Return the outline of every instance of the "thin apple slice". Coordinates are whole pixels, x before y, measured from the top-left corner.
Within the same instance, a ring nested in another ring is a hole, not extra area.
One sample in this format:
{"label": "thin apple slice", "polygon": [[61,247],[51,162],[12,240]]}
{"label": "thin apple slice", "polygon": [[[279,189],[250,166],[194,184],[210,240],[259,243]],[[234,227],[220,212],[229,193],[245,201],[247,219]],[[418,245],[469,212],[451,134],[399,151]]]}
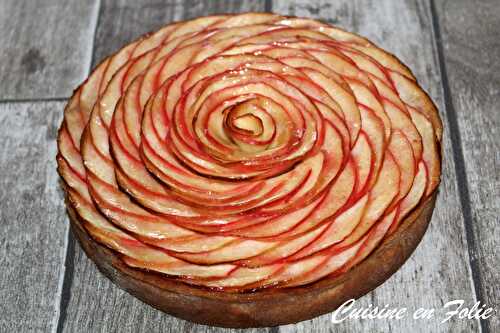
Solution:
{"label": "thin apple slice", "polygon": [[396,72],[405,77],[411,80],[416,80],[410,70],[404,65],[393,55],[377,47],[374,47],[368,43],[364,45],[361,43],[355,43],[348,45],[351,47],[373,58],[383,66],[388,69],[392,71]]}
{"label": "thin apple slice", "polygon": [[340,75],[345,79],[351,79],[351,82],[359,82],[370,90],[374,90],[374,85],[370,80],[367,74],[359,70],[352,61],[337,50],[330,49],[329,51],[323,51],[309,50],[308,53],[314,56],[318,61],[334,71]]}
{"label": "thin apple slice", "polygon": [[[59,134],[61,137],[61,132],[64,127],[66,132],[64,135],[68,135],[72,143],[78,152],[80,148],[80,139],[86,124],[84,120],[86,118],[81,114],[79,104],[79,100],[81,93],[82,88],[78,88],[68,102],[64,110],[64,117]],[[68,156],[68,163],[76,164],[77,162],[81,162],[81,158]],[[64,148],[59,145],[57,146],[60,150]],[[100,65],[98,69],[102,70],[103,66],[102,68]],[[67,157],[63,155],[65,158]]]}
{"label": "thin apple slice", "polygon": [[423,148],[422,143],[422,139],[421,135],[415,125],[412,121],[410,114],[405,112],[390,102],[384,100],[384,107],[387,114],[390,120],[393,131],[399,131],[403,133],[409,141],[412,147],[413,152],[416,164],[421,159],[422,155]]}
{"label": "thin apple slice", "polygon": [[221,247],[213,250],[202,252],[198,250],[196,253],[176,253],[177,257],[190,262],[206,265],[228,262],[244,259],[256,256],[276,246],[275,242],[269,241],[263,241],[246,239],[248,240],[237,240]]}
{"label": "thin apple slice", "polygon": [[440,181],[441,166],[437,142],[435,141],[436,134],[431,122],[421,113],[411,107],[409,107],[410,114],[414,123],[422,137],[423,149],[422,158],[426,165],[429,180],[427,184],[426,193],[427,196],[435,190]]}
{"label": "thin apple slice", "polygon": [[394,232],[403,218],[419,203],[425,194],[426,188],[428,181],[427,170],[424,162],[422,160],[418,165],[418,169],[411,188],[409,192],[399,205],[399,210],[397,218],[394,221],[388,233],[390,234]]}
{"label": "thin apple slice", "polygon": [[417,110],[427,117],[428,121],[432,124],[434,135],[434,140],[440,142],[442,137],[442,123],[438,111],[429,96],[420,88],[416,82],[407,76],[395,71],[389,73],[399,95],[402,101],[411,107]]}
{"label": "thin apple slice", "polygon": [[257,24],[271,24],[275,22],[281,18],[275,14],[267,13],[250,12],[237,15],[228,15],[218,22],[211,25],[211,28],[227,28],[238,27]]}
{"label": "thin apple slice", "polygon": [[82,220],[86,229],[100,242],[113,249],[123,254],[151,262],[161,263],[171,261],[173,258],[162,251],[159,251],[145,245],[133,237],[122,231],[111,224],[96,211],[92,204],[88,202],[76,192],[71,189],[67,189],[72,204],[72,208],[78,213],[78,218]]}
{"label": "thin apple slice", "polygon": [[351,157],[353,162],[355,166],[357,177],[356,187],[354,192],[358,195],[362,195],[368,184],[368,181],[377,170],[375,170],[374,162],[375,158],[371,145],[367,136],[364,132],[361,132],[351,152]]}
{"label": "thin apple slice", "polygon": [[176,252],[192,252],[190,253],[202,252],[200,253],[211,251],[224,247],[237,240],[235,237],[215,236],[208,237],[205,235],[194,235],[182,237],[160,239],[144,238],[137,237],[144,242],[153,246]]}
{"label": "thin apple slice", "polygon": [[398,167],[392,154],[388,151],[385,156],[381,171],[373,188],[371,189],[369,201],[364,215],[359,224],[349,236],[339,244],[340,247],[351,245],[361,238],[377,221],[382,215],[386,209],[397,195],[400,189],[400,172]]}
{"label": "thin apple slice", "polygon": [[266,279],[259,282],[259,286],[282,286],[287,284],[294,280],[306,275],[320,267],[324,266],[326,262],[330,257],[327,253],[322,253],[302,259],[294,262],[286,262],[281,269],[277,271]]}
{"label": "thin apple slice", "polygon": [[[348,262],[356,253],[361,245],[361,241],[358,241],[357,243],[346,249],[336,252],[330,252],[328,251],[304,258],[288,264],[286,271],[283,272],[281,276],[273,276],[273,279],[285,282],[279,286],[282,287],[291,287],[303,285],[316,281],[335,272]],[[306,265],[303,263],[309,263]]]}
{"label": "thin apple slice", "polygon": [[294,238],[284,239],[276,241],[274,247],[255,256],[239,261],[238,263],[247,267],[257,267],[288,259],[292,255],[312,242],[316,242],[317,238],[324,233],[327,225],[323,225],[309,232]]}
{"label": "thin apple slice", "polygon": [[290,258],[296,260],[305,257],[322,250],[341,241],[353,231],[359,223],[364,214],[368,199],[368,194],[366,194],[348,209],[342,213],[331,222],[326,225],[328,227],[325,232],[312,243],[298,252]]}
{"label": "thin apple slice", "polygon": [[391,204],[387,209],[387,211],[391,211],[400,201],[400,200],[406,196],[411,189],[416,172],[416,161],[415,161],[412,148],[406,136],[400,130],[396,130],[392,133],[388,148],[388,149],[392,154],[398,167],[400,172],[399,191]]}
{"label": "thin apple slice", "polygon": [[385,140],[388,141],[390,137],[391,133],[391,124],[390,120],[385,111],[380,99],[369,89],[366,85],[362,84],[358,81],[350,79],[346,79],[350,87],[354,93],[357,103],[365,108],[370,109],[382,122],[384,130],[385,136]]}
{"label": "thin apple slice", "polygon": [[[371,171],[367,180],[366,188],[371,188],[375,183],[381,168],[387,144],[385,140],[383,123],[374,113],[371,109],[369,109],[364,106],[360,106],[362,125],[362,130],[365,134],[371,149],[372,154]],[[359,159],[365,156],[355,156],[355,159]],[[357,153],[364,153],[364,151],[362,150]],[[352,153],[356,153],[355,149]]]}
{"label": "thin apple slice", "polygon": [[255,286],[258,286],[260,281],[265,281],[265,279],[274,274],[282,268],[283,264],[275,264],[271,265],[254,268],[239,267],[235,269],[226,277],[218,280],[200,281],[193,281],[193,284],[197,284],[212,287],[223,288],[227,289],[231,288],[244,289],[250,289]]}
{"label": "thin apple slice", "polygon": [[295,227],[288,232],[283,234],[282,236],[289,236],[299,234],[310,230],[327,219],[333,217],[347,204],[349,199],[352,195],[356,180],[355,170],[353,163],[349,161],[344,168],[336,180],[332,184],[328,190],[326,195],[319,205],[308,217]]}
{"label": "thin apple slice", "polygon": [[173,276],[188,277],[187,283],[190,277],[202,278],[205,279],[209,278],[213,279],[226,277],[229,273],[235,269],[235,266],[230,264],[213,265],[207,266],[191,264],[174,258],[164,263],[159,263],[144,261],[125,256],[123,258],[124,262],[133,267],[154,271]]}
{"label": "thin apple slice", "polygon": [[363,53],[348,47],[344,47],[341,44],[340,51],[353,61],[359,69],[368,74],[370,77],[373,76],[384,82],[385,84],[390,86],[391,84],[388,73],[387,72],[382,65],[378,63],[375,59]]}
{"label": "thin apple slice", "polygon": [[343,116],[350,133],[351,145],[356,141],[359,134],[361,119],[360,112],[354,96],[352,95],[352,91],[348,91],[330,78],[320,73],[314,71],[306,70],[305,72],[309,78],[325,89],[332,97],[342,110]]}
{"label": "thin apple slice", "polygon": [[252,226],[234,230],[230,234],[246,237],[258,238],[263,237],[271,237],[283,234],[292,229],[311,215],[311,214],[325,198],[325,195],[321,195],[315,200],[303,207],[291,212],[285,213],[276,218],[269,219]]}
{"label": "thin apple slice", "polygon": [[391,225],[397,216],[397,210],[395,209],[390,213],[388,214],[376,224],[367,236],[366,240],[362,244],[355,255],[351,260],[346,266],[345,269],[347,270],[354,266],[366,258],[379,244],[387,233]]}
{"label": "thin apple slice", "polygon": [[64,123],[59,131],[58,138],[58,149],[61,156],[70,167],[72,171],[79,177],[83,179],[85,178],[85,170],[79,150],[75,145],[70,136],[67,128]]}

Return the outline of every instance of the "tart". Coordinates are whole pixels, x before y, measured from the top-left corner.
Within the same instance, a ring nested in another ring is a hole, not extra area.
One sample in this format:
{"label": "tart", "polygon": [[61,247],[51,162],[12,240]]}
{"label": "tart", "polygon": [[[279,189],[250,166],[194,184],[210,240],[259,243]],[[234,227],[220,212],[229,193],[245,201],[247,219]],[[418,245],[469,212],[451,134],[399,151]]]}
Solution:
{"label": "tart", "polygon": [[314,20],[260,13],[206,17],[170,24],[131,43],[100,63],[67,103],[58,137],[57,160],[73,231],[86,253],[113,282],[146,302],[170,314],[199,323],[231,327],[273,326],[308,319],[335,309],[346,300],[360,296],[378,286],[401,266],[419,243],[431,217],[440,178],[440,146],[442,127],[438,112],[409,69],[391,55],[360,36]]}

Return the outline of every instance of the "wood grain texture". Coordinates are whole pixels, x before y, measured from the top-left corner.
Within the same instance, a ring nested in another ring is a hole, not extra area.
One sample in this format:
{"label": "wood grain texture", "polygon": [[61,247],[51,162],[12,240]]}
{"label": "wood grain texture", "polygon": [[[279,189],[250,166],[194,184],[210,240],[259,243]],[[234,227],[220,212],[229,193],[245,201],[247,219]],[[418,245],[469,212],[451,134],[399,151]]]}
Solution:
{"label": "wood grain texture", "polygon": [[[499,244],[500,234],[500,154],[500,118],[498,108],[500,104],[500,52],[499,33],[500,9],[498,1],[483,1],[479,2],[461,1],[436,1],[436,9],[442,41],[444,58],[453,114],[456,119],[460,135],[461,145],[456,152],[463,168],[465,179],[459,177],[458,182],[463,188],[462,195],[465,196],[466,222],[470,227],[473,254],[472,259],[478,270],[478,294],[488,306],[500,309],[500,268],[498,264],[500,260]],[[489,320],[489,328],[491,332],[500,332],[500,317],[498,313]]]}
{"label": "wood grain texture", "polygon": [[[414,320],[411,315],[401,320],[349,320],[340,324],[331,324],[329,314],[294,326],[290,325],[279,328],[281,332],[420,332],[474,332],[480,329],[477,321],[455,319],[442,324],[446,310],[441,307],[449,300],[462,299],[471,306],[475,300],[471,277],[463,219],[458,193],[451,143],[448,131],[445,127],[444,142],[444,158],[442,178],[438,200],[431,224],[422,242],[403,268],[383,285],[357,302],[356,307],[366,308],[371,304],[383,307],[387,304],[391,307],[407,307],[410,313],[421,307],[436,308],[435,317],[429,320]],[[408,1],[390,0],[373,2],[368,0],[346,1],[320,1],[300,0],[296,1],[274,0],[272,10],[278,13],[318,18],[365,36],[380,46],[393,53],[412,69],[422,87],[428,92],[440,110],[444,123],[447,124],[441,85],[440,72],[432,29],[432,21],[429,3],[425,1]]]}
{"label": "wood grain texture", "polygon": [[99,0],[86,1],[72,0],[63,2],[55,0],[36,1],[16,0],[5,0],[0,2],[0,71],[2,78],[2,83],[0,87],[0,100],[13,99],[59,98],[70,96],[74,87],[84,79],[88,72],[91,56],[91,50]]}
{"label": "wood grain texture", "polygon": [[63,105],[60,101],[47,103],[0,103],[0,177],[0,219],[1,223],[0,246],[0,332],[49,332],[56,326],[59,313],[60,277],[63,272],[66,247],[65,240],[69,228],[64,206],[62,192],[58,185],[55,159],[56,147],[55,139]]}

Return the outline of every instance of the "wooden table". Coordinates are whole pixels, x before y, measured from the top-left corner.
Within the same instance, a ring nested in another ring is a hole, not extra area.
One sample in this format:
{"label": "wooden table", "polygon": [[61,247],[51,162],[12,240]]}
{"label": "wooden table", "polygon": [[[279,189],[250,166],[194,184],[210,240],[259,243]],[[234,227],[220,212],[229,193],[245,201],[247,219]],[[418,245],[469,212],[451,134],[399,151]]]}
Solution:
{"label": "wooden table", "polygon": [[[266,11],[317,18],[364,35],[395,54],[411,67],[421,84],[430,94],[439,108],[445,126],[443,175],[439,198],[432,223],[424,239],[408,262],[386,283],[357,302],[357,307],[379,306],[406,307],[411,313],[420,307],[437,309],[434,318],[415,321],[410,315],[401,320],[350,320],[332,325],[329,314],[300,324],[250,331],[261,332],[500,332],[500,273],[499,264],[500,224],[499,137],[500,77],[500,10],[499,1],[387,0],[383,1],[251,0],[186,1],[80,0],[56,1],[2,0],[0,4],[0,210],[1,221],[0,246],[0,332],[54,331],[67,332],[221,332],[226,330],[192,324],[157,311],[114,286],[86,257],[71,235],[55,165],[56,133],[66,100],[95,64],[133,38],[173,21],[222,12]],[[497,309],[495,315],[486,321],[455,319],[443,323],[445,302],[462,298],[469,307],[479,301]]]}

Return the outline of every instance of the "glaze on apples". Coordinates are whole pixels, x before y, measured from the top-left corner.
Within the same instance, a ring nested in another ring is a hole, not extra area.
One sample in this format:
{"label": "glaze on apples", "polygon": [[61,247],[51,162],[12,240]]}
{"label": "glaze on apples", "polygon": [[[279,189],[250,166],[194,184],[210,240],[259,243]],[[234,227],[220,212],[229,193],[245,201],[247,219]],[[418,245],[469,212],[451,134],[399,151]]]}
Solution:
{"label": "glaze on apples", "polygon": [[412,210],[435,191],[440,178],[439,145],[442,131],[440,121],[424,110],[429,98],[419,87],[410,71],[389,54],[358,36],[316,21],[268,14],[249,13],[235,16],[212,16],[169,25],[130,44],[102,62],[76,91],[66,107],[58,139],[58,166],[70,204],[87,231],[95,240],[120,253],[123,261],[131,267],[159,272],[187,283],[229,292],[305,285],[334,274],[342,274],[367,257],[387,235],[391,234]]}

